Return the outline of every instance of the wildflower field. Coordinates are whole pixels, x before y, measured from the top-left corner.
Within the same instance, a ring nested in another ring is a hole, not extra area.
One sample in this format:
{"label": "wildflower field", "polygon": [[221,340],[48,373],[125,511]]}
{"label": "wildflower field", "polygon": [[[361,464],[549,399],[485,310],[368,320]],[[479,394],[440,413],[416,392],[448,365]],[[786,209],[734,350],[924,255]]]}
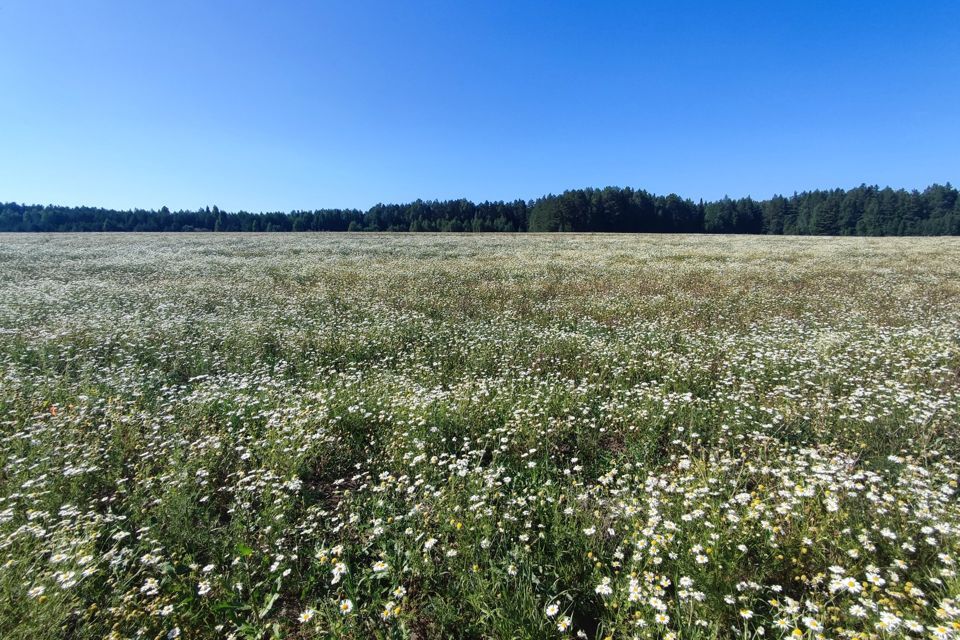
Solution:
{"label": "wildflower field", "polygon": [[960,638],[960,502],[960,244],[956,239],[533,235],[90,235],[0,235],[0,638],[415,638]]}

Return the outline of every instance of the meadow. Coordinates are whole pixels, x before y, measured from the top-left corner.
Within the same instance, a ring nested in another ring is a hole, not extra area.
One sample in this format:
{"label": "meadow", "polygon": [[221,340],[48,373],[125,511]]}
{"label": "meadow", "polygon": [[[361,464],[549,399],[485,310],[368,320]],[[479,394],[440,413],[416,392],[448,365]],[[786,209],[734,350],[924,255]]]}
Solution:
{"label": "meadow", "polygon": [[5,639],[170,638],[650,638],[948,638],[960,635],[960,506],[957,496],[960,467],[960,245],[955,238],[819,238],[672,235],[70,234],[0,236],[0,637]]}

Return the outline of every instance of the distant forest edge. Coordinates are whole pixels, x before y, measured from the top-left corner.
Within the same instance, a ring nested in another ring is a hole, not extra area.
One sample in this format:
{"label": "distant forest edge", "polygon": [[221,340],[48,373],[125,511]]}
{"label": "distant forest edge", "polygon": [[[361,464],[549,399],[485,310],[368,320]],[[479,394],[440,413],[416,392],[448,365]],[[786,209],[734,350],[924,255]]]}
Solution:
{"label": "distant forest edge", "polygon": [[674,195],[660,196],[629,188],[577,189],[528,201],[474,203],[464,199],[375,205],[365,212],[354,209],[328,209],[271,213],[225,212],[214,206],[193,211],[145,210],[120,211],[100,208],[0,203],[0,232],[188,232],[381,231],[404,232],[435,231],[468,232],[593,232],[712,233],[893,236],[900,235],[960,235],[960,200],[956,187],[933,184],[921,192],[862,185],[853,189],[817,190],[759,201],[748,198],[697,202]]}

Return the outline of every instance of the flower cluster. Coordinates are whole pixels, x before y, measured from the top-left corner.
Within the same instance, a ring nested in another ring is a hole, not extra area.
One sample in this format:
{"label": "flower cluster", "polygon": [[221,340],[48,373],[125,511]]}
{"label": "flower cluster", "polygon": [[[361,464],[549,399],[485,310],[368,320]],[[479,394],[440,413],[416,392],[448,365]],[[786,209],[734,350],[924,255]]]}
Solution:
{"label": "flower cluster", "polygon": [[960,462],[960,247],[948,239],[769,239],[620,236],[63,236],[8,237],[0,246],[0,607],[0,636],[54,638],[79,627],[92,637],[282,637],[879,638],[960,638],[960,507],[957,497]]}

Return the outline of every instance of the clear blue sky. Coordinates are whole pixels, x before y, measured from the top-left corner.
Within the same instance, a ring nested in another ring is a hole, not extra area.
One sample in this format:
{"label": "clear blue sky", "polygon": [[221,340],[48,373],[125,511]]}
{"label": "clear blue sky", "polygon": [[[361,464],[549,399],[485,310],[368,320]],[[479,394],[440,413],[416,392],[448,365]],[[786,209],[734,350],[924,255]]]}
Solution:
{"label": "clear blue sky", "polygon": [[424,198],[514,199],[585,186],[631,186],[694,198],[734,197],[866,183],[918,189],[932,182],[960,181],[960,1],[910,2],[586,2],[454,2],[314,2],[0,0],[0,201],[178,209],[210,205],[251,211],[370,205]]}

